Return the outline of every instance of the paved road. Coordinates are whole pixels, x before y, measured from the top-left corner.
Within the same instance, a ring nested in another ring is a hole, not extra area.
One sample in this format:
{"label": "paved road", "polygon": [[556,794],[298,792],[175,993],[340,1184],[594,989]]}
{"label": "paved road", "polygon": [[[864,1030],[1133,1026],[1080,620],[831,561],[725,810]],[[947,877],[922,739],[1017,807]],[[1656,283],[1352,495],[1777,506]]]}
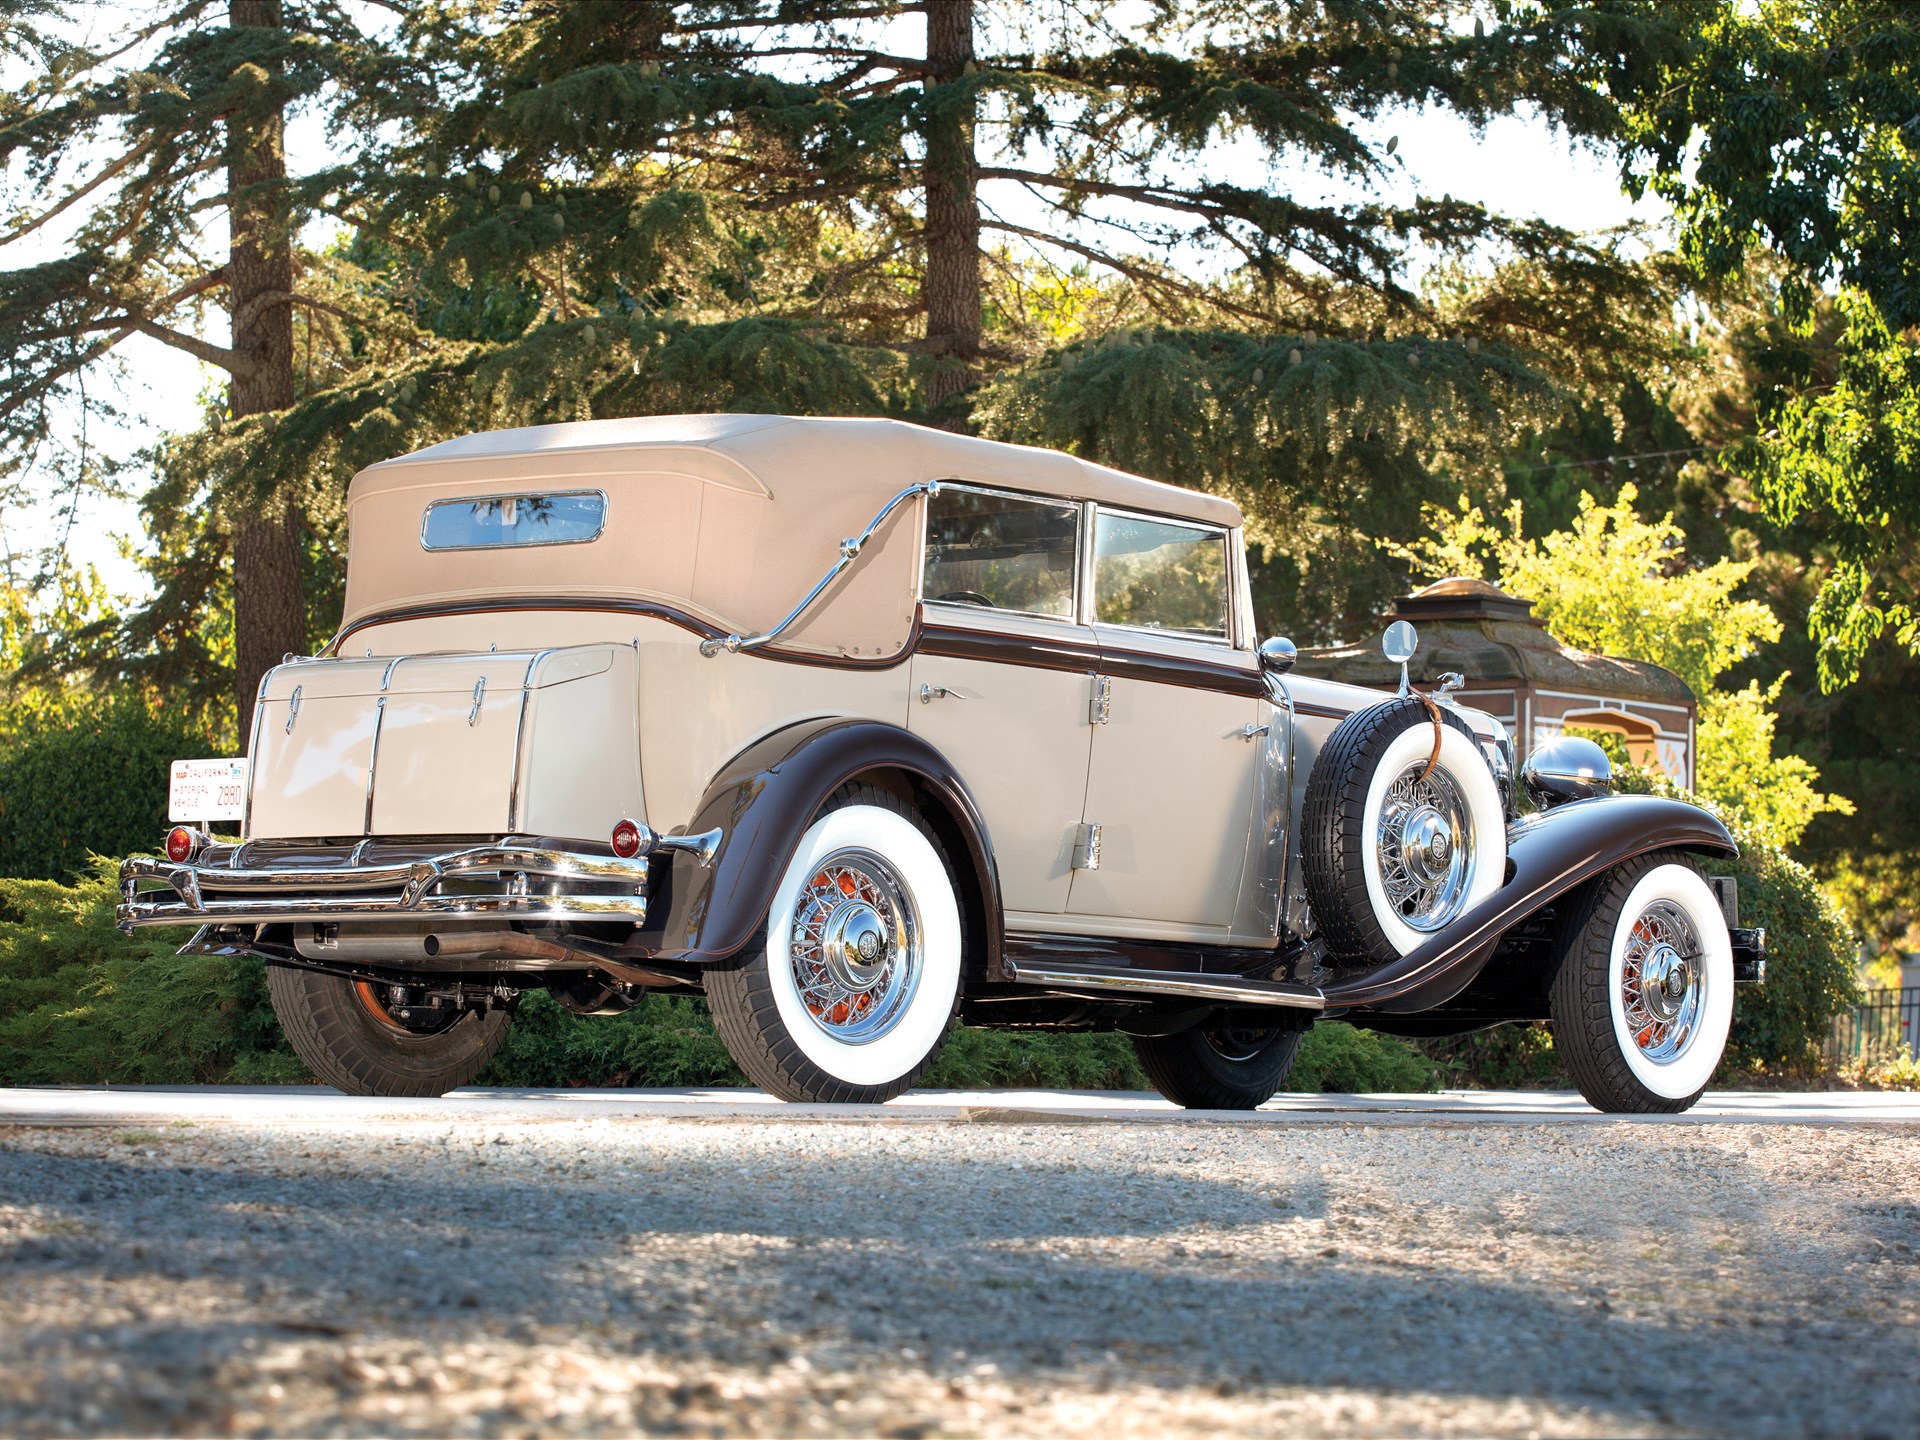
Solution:
{"label": "paved road", "polygon": [[734,1091],[469,1091],[439,1102],[354,1101],[322,1090],[129,1089],[0,1091],[0,1436],[825,1434],[1140,1437],[1172,1435],[1908,1436],[1920,1411],[1920,1121],[1914,1097],[1716,1095],[1685,1120],[1616,1121],[1554,1094],[1294,1097],[1250,1119],[1179,1113],[1144,1095],[922,1092],[887,1108],[813,1110]]}
{"label": "paved road", "polygon": [[1684,1116],[1621,1117],[1601,1115],[1570,1091],[1449,1091],[1431,1095],[1379,1094],[1302,1094],[1280,1096],[1257,1112],[1183,1112],[1151,1092],[997,1090],[969,1092],[918,1091],[884,1106],[789,1105],[754,1090],[693,1088],[676,1089],[542,1090],[470,1088],[437,1100],[356,1099],[322,1087],[117,1087],[0,1089],[0,1125],[122,1125],[173,1121],[256,1123],[283,1120],[302,1123],[351,1122],[368,1118],[532,1123],[589,1118],[830,1120],[848,1122],[1166,1122],[1183,1120],[1261,1125],[1454,1122],[1616,1124],[1726,1123],[1793,1124],[1920,1123],[1920,1093],[1854,1093],[1712,1092]]}

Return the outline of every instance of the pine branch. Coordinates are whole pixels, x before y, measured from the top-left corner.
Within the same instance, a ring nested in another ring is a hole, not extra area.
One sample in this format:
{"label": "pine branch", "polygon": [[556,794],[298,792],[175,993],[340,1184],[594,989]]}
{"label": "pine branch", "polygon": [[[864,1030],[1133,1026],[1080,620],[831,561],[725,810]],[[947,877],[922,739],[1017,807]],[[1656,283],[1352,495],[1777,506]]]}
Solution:
{"label": "pine branch", "polygon": [[992,218],[982,218],[982,228],[1015,235],[1076,253],[1143,285],[1171,292],[1220,310],[1265,324],[1274,321],[1272,315],[1238,304],[1217,291],[1182,281],[1146,266],[1126,260],[1109,252],[1051,233]]}
{"label": "pine branch", "polygon": [[256,294],[233,318],[231,328],[237,334],[247,330],[265,309],[282,304],[292,304],[330,313],[353,324],[362,324],[363,317],[345,309],[314,297],[290,291],[269,291]]}
{"label": "pine branch", "polygon": [[151,150],[152,141],[135,148],[99,172],[93,179],[71,191],[52,207],[8,234],[0,237],[0,246],[8,245],[32,233],[57,217],[70,207],[122,172]]}
{"label": "pine branch", "polygon": [[802,19],[787,15],[740,17],[726,20],[674,24],[667,33],[683,35],[732,31],[792,28],[802,25],[821,25],[851,20],[870,19],[891,19],[901,15],[925,11],[928,5],[939,0],[916,0],[916,3],[894,5],[854,6],[836,10],[818,6]]}
{"label": "pine branch", "polygon": [[240,352],[208,342],[148,319],[128,317],[119,322],[124,326],[110,344],[137,332],[158,340],[236,376],[251,377],[257,369],[254,363]]}

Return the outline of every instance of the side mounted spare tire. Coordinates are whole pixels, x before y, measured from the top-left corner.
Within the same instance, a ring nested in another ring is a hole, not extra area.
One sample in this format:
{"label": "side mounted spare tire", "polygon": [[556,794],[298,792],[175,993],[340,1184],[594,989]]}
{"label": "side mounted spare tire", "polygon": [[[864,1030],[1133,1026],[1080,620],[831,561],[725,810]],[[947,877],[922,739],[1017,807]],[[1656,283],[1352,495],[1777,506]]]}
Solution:
{"label": "side mounted spare tire", "polygon": [[1319,934],[1339,958],[1350,963],[1388,961],[1411,951],[1503,885],[1506,857],[1504,808],[1495,779],[1469,726],[1456,714],[1442,706],[1438,755],[1431,712],[1420,698],[1406,696],[1351,715],[1336,728],[1323,746],[1309,778],[1302,823],[1301,860],[1307,898]]}

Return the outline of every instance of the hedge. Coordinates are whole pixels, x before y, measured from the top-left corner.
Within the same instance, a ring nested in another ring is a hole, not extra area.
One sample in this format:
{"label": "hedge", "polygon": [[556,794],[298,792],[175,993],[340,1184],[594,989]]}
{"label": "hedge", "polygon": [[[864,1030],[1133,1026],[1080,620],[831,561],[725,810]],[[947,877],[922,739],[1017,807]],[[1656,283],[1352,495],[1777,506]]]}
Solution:
{"label": "hedge", "polygon": [[170,761],[222,753],[199,720],[152,707],[138,691],[117,690],[85,709],[32,719],[0,749],[0,876],[74,880],[86,873],[90,852],[116,856],[155,849],[166,827]]}

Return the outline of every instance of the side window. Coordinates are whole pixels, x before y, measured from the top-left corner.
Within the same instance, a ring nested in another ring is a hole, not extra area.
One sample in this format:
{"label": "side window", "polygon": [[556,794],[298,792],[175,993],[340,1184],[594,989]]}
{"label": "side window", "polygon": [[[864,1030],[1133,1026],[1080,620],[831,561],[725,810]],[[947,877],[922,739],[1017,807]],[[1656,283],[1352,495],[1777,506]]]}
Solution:
{"label": "side window", "polygon": [[1223,638],[1228,637],[1228,555],[1226,534],[1221,531],[1113,514],[1098,511],[1095,524],[1094,607],[1097,621],[1184,634]]}
{"label": "side window", "polygon": [[945,487],[930,498],[922,595],[925,600],[1068,618],[1074,614],[1074,581],[1078,506]]}

